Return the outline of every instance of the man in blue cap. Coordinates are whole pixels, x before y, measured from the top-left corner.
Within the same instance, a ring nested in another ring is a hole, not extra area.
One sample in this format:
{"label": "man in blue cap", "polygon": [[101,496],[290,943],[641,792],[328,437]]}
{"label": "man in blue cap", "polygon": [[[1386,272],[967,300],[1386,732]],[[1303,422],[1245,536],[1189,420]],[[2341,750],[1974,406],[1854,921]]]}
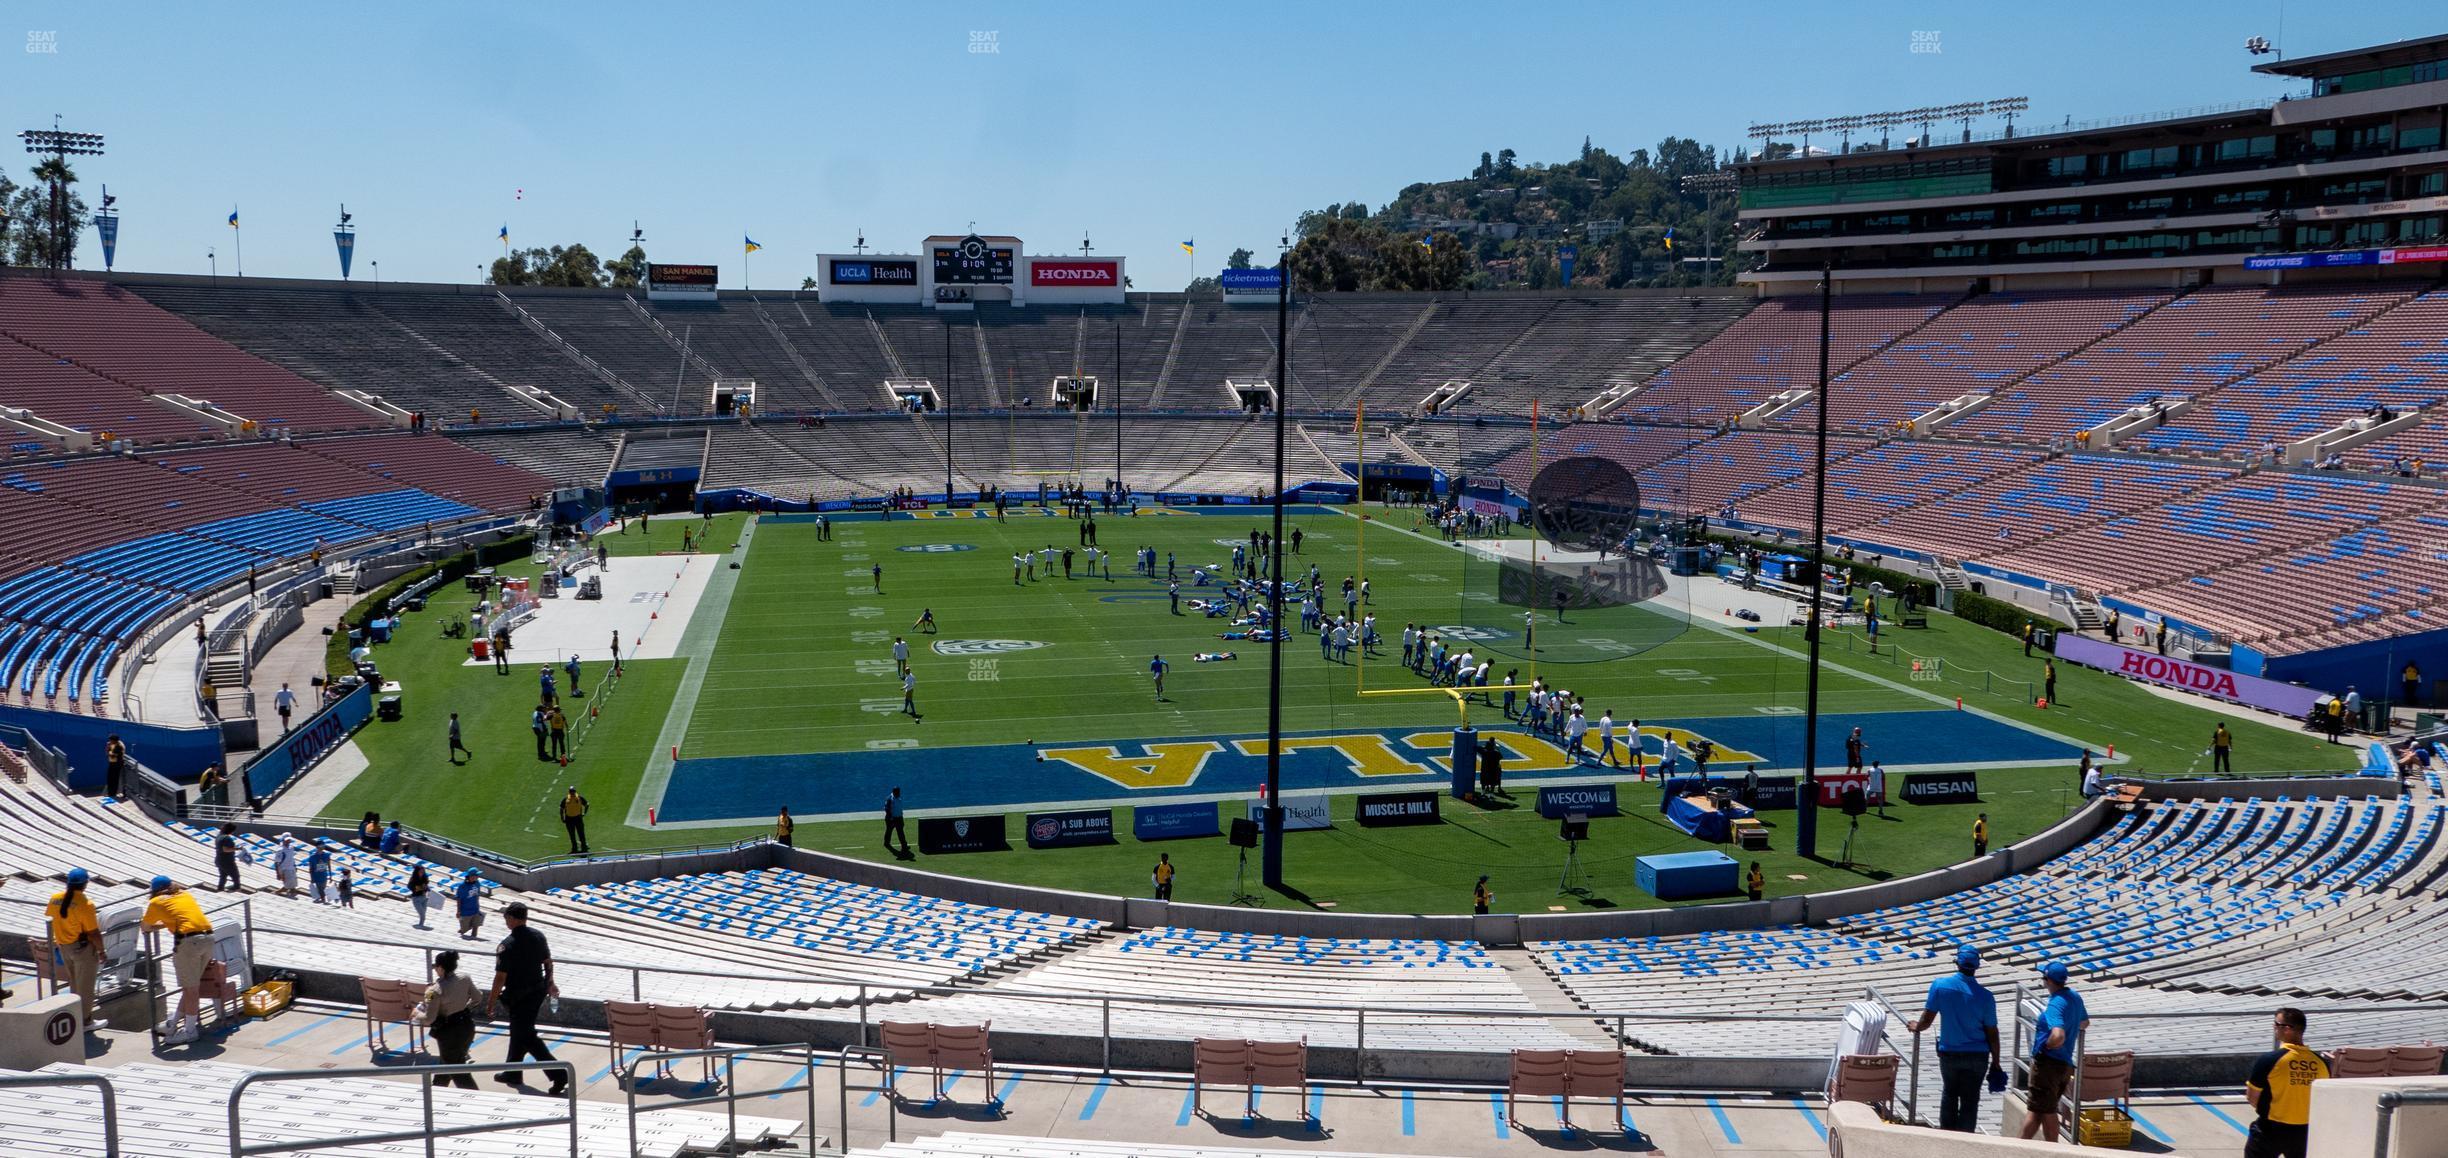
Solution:
{"label": "man in blue cap", "polygon": [[1976,1132],[1980,1088],[1984,1077],[1997,1070],[2000,1050],[1995,996],[1974,978],[1982,958],[1978,947],[1960,945],[1955,954],[1956,973],[1934,981],[1911,1031],[1917,1037],[1937,1021],[1940,1027],[1937,1054],[1942,1083],[1939,1126],[1943,1131]]}
{"label": "man in blue cap", "polygon": [[2082,1034],[2088,1023],[2087,1007],[2081,997],[2066,985],[2071,971],[2063,962],[2049,961],[2038,968],[2048,993],[2031,1044],[2032,1067],[2027,1115],[2020,1134],[2026,1140],[2039,1133],[2051,1144],[2058,1140],[2060,1117],[2058,1108],[2071,1077]]}

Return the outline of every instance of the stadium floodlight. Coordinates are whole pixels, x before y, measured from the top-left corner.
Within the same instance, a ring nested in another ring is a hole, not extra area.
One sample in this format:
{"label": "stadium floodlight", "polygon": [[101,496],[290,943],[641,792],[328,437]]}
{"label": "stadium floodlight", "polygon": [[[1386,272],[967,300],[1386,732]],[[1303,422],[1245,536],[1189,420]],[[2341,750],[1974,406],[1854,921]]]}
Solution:
{"label": "stadium floodlight", "polygon": [[68,245],[60,239],[70,236],[67,185],[65,175],[66,159],[71,156],[99,156],[104,154],[104,138],[101,134],[66,131],[58,127],[59,118],[55,116],[54,126],[49,129],[26,129],[20,135],[28,154],[49,154],[58,161],[59,171],[53,173],[47,212],[52,241],[46,248],[47,265],[54,269],[64,268]]}
{"label": "stadium floodlight", "polygon": [[1985,112],[1993,116],[2002,116],[2006,121],[2005,135],[2010,138],[2013,136],[2013,122],[2016,115],[2027,111],[2029,107],[2028,97],[1994,99],[1986,102]]}

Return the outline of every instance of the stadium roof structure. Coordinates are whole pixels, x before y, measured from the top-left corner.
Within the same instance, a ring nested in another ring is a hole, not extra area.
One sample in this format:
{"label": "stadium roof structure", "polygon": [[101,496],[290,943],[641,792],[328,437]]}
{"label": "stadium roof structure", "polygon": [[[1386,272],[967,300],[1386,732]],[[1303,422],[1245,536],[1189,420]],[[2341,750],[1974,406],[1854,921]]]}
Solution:
{"label": "stadium roof structure", "polygon": [[2311,56],[2278,60],[2254,66],[2253,71],[2272,76],[2313,77],[2341,72],[2419,64],[2448,58],[2448,33]]}

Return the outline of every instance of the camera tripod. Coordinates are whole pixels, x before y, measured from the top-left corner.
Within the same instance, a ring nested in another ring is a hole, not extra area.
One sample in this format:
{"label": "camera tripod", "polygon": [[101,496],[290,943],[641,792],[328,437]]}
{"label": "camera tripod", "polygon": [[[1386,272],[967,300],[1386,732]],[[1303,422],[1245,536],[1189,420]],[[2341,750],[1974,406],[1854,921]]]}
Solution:
{"label": "camera tripod", "polygon": [[1589,895],[1588,874],[1578,861],[1578,850],[1580,841],[1567,839],[1567,853],[1559,880],[1558,896],[1571,895],[1585,898]]}

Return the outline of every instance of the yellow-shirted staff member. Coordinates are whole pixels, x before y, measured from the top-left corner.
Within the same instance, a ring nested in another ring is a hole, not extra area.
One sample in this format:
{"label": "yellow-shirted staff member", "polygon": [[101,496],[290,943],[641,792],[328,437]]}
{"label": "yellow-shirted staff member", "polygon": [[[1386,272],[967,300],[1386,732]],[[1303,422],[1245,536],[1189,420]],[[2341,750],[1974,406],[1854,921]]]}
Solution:
{"label": "yellow-shirted staff member", "polygon": [[1169,853],[1160,853],[1160,859],[1152,870],[1152,880],[1154,887],[1154,899],[1167,900],[1171,898],[1176,868],[1170,864]]}
{"label": "yellow-shirted staff member", "polygon": [[65,966],[71,988],[81,999],[83,1021],[89,1031],[108,1027],[94,1019],[98,972],[103,960],[103,944],[95,909],[85,894],[90,877],[87,870],[75,867],[66,874],[64,890],[53,895],[46,909],[50,937],[60,960]]}
{"label": "yellow-shirted staff member", "polygon": [[787,847],[793,845],[795,825],[787,806],[780,808],[775,830],[775,841]]}
{"label": "yellow-shirted staff member", "polygon": [[1759,901],[1763,899],[1766,880],[1761,863],[1753,860],[1749,867],[1746,880],[1747,898],[1752,901]]}
{"label": "yellow-shirted staff member", "polygon": [[1971,830],[1975,858],[1985,856],[1989,842],[1989,829],[1985,813],[1979,813]]}
{"label": "yellow-shirted staff member", "polygon": [[150,884],[151,897],[140,921],[144,930],[161,929],[172,934],[174,972],[181,994],[176,1013],[163,1024],[164,1044],[181,1044],[197,1039],[202,1026],[198,1015],[203,978],[212,958],[212,925],[194,896],[166,875],[156,875]]}
{"label": "yellow-shirted staff member", "polygon": [[1478,878],[1473,888],[1473,914],[1485,915],[1489,913],[1493,898],[1493,894],[1489,887],[1489,877],[1483,873]]}
{"label": "yellow-shirted staff member", "polygon": [[2247,1157],[2290,1155],[2299,1158],[2307,1152],[2311,1084],[2331,1076],[2326,1062],[2302,1042],[2307,1024],[2304,1012],[2291,1006],[2275,1010],[2273,1028],[2278,1047],[2258,1058],[2250,1070],[2245,1092],[2257,1115],[2248,1132],[2245,1150]]}

